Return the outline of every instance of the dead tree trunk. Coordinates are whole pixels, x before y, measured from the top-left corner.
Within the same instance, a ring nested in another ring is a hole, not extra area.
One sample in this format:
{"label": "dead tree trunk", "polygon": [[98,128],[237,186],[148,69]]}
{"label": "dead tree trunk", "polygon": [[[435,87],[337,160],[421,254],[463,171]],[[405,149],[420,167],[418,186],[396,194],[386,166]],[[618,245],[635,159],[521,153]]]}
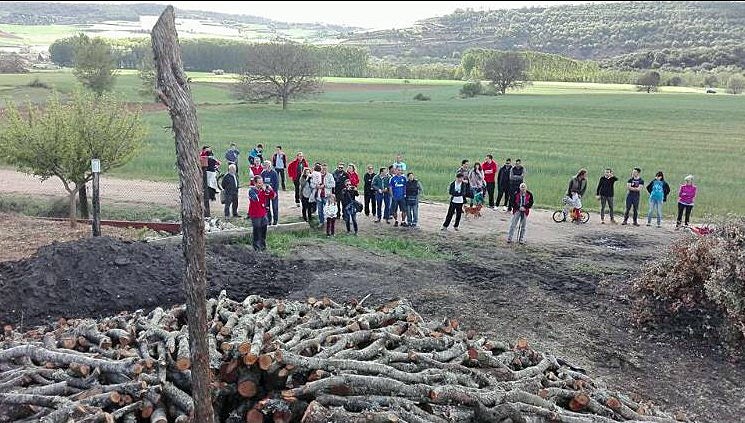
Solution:
{"label": "dead tree trunk", "polygon": [[180,179],[183,249],[186,262],[184,289],[187,302],[187,315],[192,367],[192,396],[194,400],[194,422],[213,423],[214,417],[210,391],[210,378],[208,346],[205,332],[207,327],[206,302],[205,248],[202,179],[198,151],[199,138],[198,125],[195,106],[183,67],[175,24],[174,7],[168,6],[162,14],[152,31],[152,40],[157,76],[157,95],[168,108],[172,120]]}

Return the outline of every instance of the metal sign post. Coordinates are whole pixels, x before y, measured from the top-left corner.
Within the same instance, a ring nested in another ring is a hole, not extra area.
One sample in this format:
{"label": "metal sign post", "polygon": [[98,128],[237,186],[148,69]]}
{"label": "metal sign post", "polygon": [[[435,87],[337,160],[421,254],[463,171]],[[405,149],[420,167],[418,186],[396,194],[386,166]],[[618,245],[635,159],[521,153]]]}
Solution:
{"label": "metal sign post", "polygon": [[100,174],[100,159],[91,159],[91,168],[93,175],[93,195],[92,200],[93,214],[92,225],[93,237],[101,236],[100,223],[99,178]]}

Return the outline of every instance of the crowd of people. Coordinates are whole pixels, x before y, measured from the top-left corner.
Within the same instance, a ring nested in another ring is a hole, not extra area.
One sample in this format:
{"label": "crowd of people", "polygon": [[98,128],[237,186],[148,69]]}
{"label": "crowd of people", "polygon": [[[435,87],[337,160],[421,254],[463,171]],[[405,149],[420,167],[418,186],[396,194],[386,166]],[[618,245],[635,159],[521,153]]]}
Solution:
{"label": "crowd of people", "polygon": [[[254,248],[259,251],[266,248],[266,230],[269,225],[277,225],[279,221],[279,191],[287,191],[286,176],[294,185],[294,201],[304,221],[324,229],[327,237],[336,236],[336,221],[342,218],[347,233],[356,236],[358,232],[357,213],[363,213],[377,223],[383,222],[398,227],[419,228],[419,201],[424,189],[399,153],[390,165],[377,168],[368,164],[361,178],[354,163],[338,162],[335,170],[330,172],[326,163],[316,162],[311,165],[301,151],[290,161],[280,145],[269,158],[265,158],[263,144],[258,144],[249,152],[246,165],[248,178],[248,215],[254,231]],[[451,227],[458,231],[465,207],[480,210],[483,206],[497,211],[501,205],[503,211],[512,214],[507,232],[507,242],[524,243],[527,218],[534,203],[534,196],[526,184],[527,171],[520,159],[506,158],[501,167],[490,153],[481,161],[462,160],[448,189],[449,205],[441,230],[446,231]],[[224,205],[224,217],[238,218],[240,152],[235,144],[231,144],[224,156],[228,164],[227,173],[218,177],[220,164],[209,146],[204,147],[200,158],[204,176],[205,203],[215,199],[218,192]],[[649,195],[648,226],[656,219],[657,226],[661,227],[662,209],[670,193],[670,187],[661,171],[645,186],[640,168],[634,168],[626,184],[626,202],[622,225],[627,225],[631,216],[633,225],[638,226],[640,194],[645,187]],[[610,168],[605,170],[596,187],[596,196],[601,205],[601,223],[605,224],[606,208],[610,223],[615,224],[614,201],[614,186],[618,179]],[[587,190],[587,169],[581,169],[570,181],[563,201],[571,208],[569,215],[578,223],[583,198]],[[692,175],[688,175],[679,189],[677,227],[688,226],[697,191]]]}

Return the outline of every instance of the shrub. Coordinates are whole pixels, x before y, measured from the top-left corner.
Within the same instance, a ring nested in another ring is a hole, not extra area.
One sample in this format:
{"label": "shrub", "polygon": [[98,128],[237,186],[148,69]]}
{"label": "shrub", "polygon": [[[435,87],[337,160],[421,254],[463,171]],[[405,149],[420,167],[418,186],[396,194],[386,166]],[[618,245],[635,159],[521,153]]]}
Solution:
{"label": "shrub", "polygon": [[35,78],[35,79],[27,84],[27,86],[33,88],[37,88],[50,89],[51,87],[46,83],[40,80],[38,79],[40,78]]}
{"label": "shrub", "polygon": [[467,98],[471,98],[481,94],[483,91],[483,86],[480,81],[470,81],[463,85],[463,86],[460,90],[460,96]]}
{"label": "shrub", "polygon": [[719,223],[712,234],[704,236],[688,236],[673,243],[667,252],[645,266],[640,275],[633,280],[633,289],[635,296],[633,313],[638,323],[642,324],[677,318],[688,312],[698,313],[705,315],[713,312],[723,317],[722,333],[737,333],[740,340],[745,333],[745,218],[728,218]]}
{"label": "shrub", "polygon": [[666,85],[669,86],[675,86],[675,87],[684,85],[684,81],[682,77],[675,75],[677,76],[673,76],[668,79]]}
{"label": "shrub", "polygon": [[426,95],[422,93],[417,93],[413,98],[414,100],[421,101],[430,101],[431,99],[431,97]]}
{"label": "shrub", "polygon": [[737,95],[742,93],[745,89],[745,80],[742,76],[738,75],[734,75],[729,78],[727,87],[727,91],[731,94]]}

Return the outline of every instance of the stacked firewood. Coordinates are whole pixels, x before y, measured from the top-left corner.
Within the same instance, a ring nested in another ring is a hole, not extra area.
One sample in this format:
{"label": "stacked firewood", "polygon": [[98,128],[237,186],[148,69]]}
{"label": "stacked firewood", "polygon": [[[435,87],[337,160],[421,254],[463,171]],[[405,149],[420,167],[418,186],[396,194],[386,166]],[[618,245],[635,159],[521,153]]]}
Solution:
{"label": "stacked firewood", "polygon": [[[238,302],[223,294],[208,301],[209,327],[204,329],[208,337],[213,399],[218,421],[229,422],[475,422],[612,422],[617,421],[672,422],[676,420],[652,406],[615,391],[554,356],[533,350],[524,339],[513,345],[481,337],[471,330],[463,330],[455,319],[428,323],[403,299],[372,309],[354,301],[340,305],[327,298],[293,302],[251,296]],[[61,320],[52,327],[43,327],[21,334],[6,326],[0,345],[0,422],[191,422],[195,404],[191,397],[190,346],[184,305],[165,310],[159,307],[149,313],[138,311],[98,320]]]}

